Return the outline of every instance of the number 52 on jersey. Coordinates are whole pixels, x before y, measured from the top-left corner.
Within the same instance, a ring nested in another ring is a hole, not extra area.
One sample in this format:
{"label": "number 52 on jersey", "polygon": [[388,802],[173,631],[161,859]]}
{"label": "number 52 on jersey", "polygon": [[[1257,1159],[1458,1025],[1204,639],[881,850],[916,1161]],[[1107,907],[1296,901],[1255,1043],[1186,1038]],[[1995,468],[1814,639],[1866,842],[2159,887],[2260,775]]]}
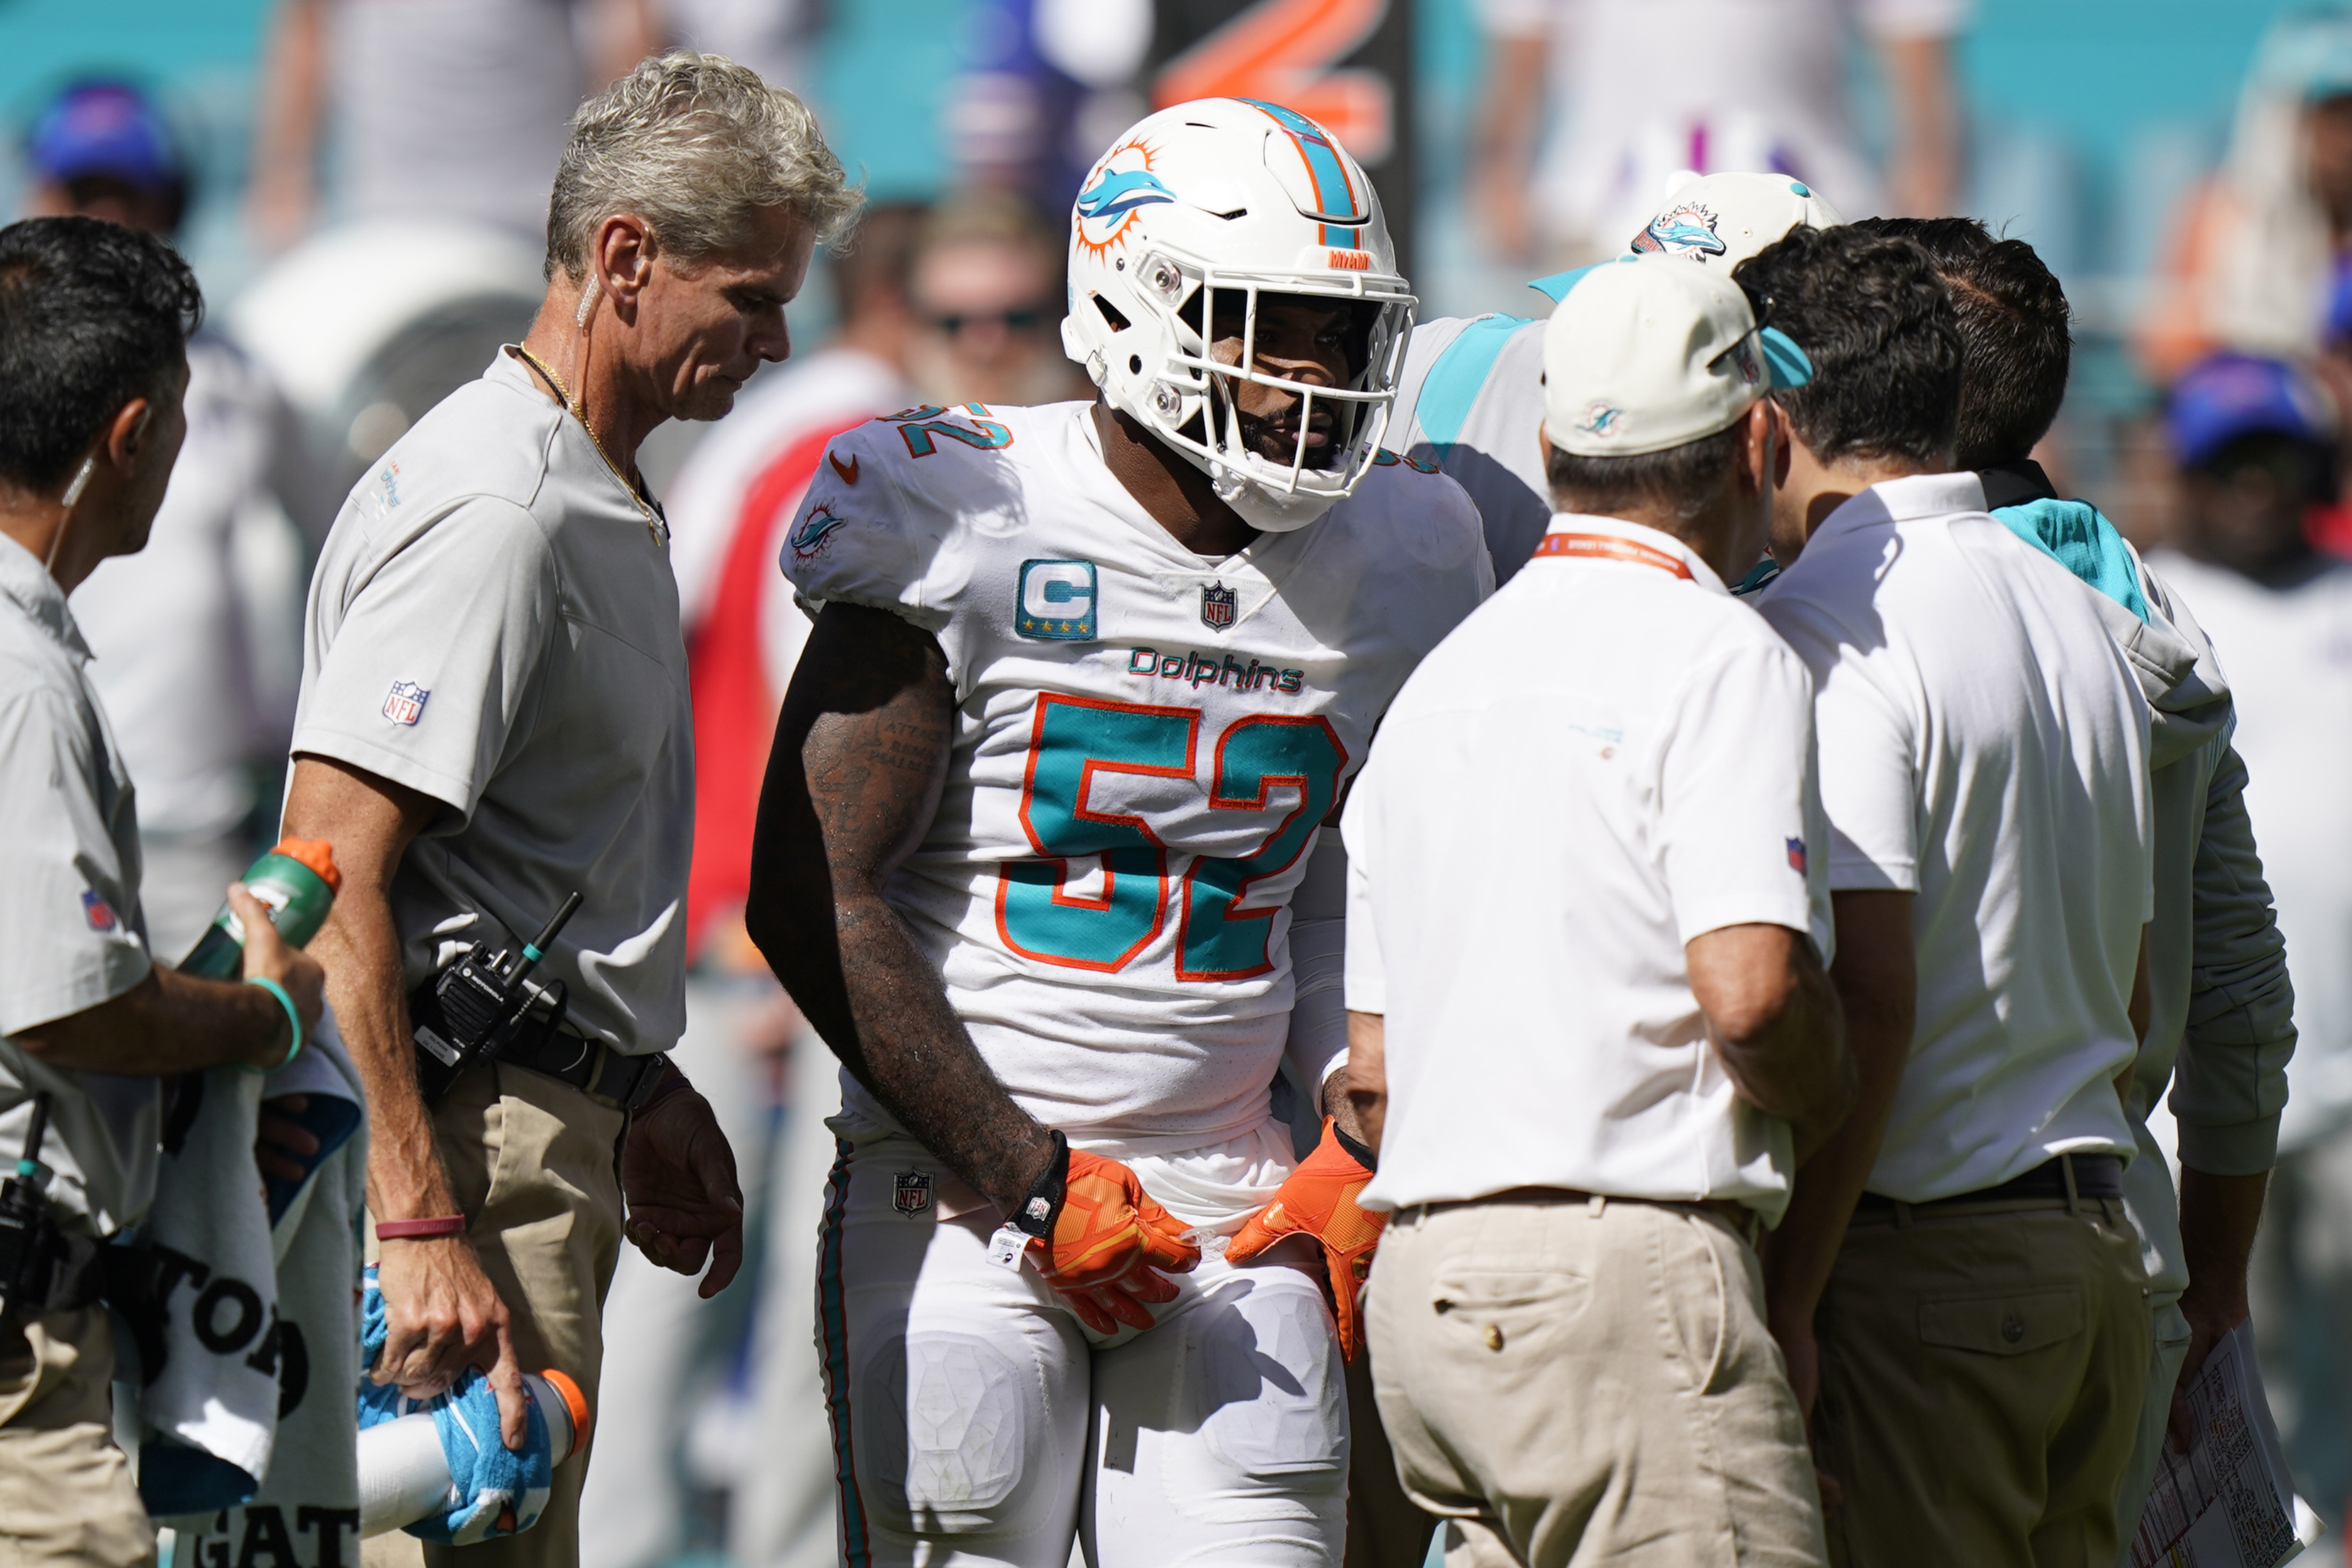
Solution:
{"label": "number 52 on jersey", "polygon": [[[1320,717],[1260,714],[1239,716],[1210,738],[1203,788],[1202,710],[1046,694],[1038,697],[1020,806],[1021,822],[1036,856],[1001,865],[995,908],[1000,935],[1010,949],[1047,965],[1118,973],[1151,946],[1171,918],[1176,921],[1175,977],[1180,982],[1230,981],[1268,972],[1275,903],[1250,907],[1252,888],[1294,865],[1333,806],[1348,758],[1331,725]],[[1188,845],[1224,828],[1213,813],[1280,811],[1289,806],[1255,847],[1237,856],[1194,854],[1179,877],[1170,867]],[[1191,781],[1174,810],[1141,813],[1095,799],[1105,774]]]}

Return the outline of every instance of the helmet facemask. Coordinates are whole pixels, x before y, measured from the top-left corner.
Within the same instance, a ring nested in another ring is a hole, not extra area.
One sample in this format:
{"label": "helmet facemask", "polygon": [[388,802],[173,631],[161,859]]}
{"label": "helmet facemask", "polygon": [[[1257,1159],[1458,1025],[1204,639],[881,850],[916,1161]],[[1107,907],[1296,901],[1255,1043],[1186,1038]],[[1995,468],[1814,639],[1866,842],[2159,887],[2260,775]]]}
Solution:
{"label": "helmet facemask", "polygon": [[[1335,281],[1219,269],[1163,246],[1149,251],[1137,267],[1132,298],[1161,319],[1160,340],[1170,346],[1155,376],[1147,373],[1143,409],[1132,410],[1166,443],[1210,475],[1217,496],[1253,527],[1276,532],[1304,527],[1349,493],[1370,469],[1386,430],[1416,303],[1396,279],[1350,277]],[[1267,305],[1279,300],[1350,309],[1357,318],[1346,327],[1344,380],[1331,386],[1278,376],[1257,367]],[[1253,416],[1243,412],[1249,385],[1275,390],[1296,401],[1276,414]],[[1218,357],[1217,344],[1239,338],[1234,361]],[[1269,419],[1283,444],[1268,451]]]}

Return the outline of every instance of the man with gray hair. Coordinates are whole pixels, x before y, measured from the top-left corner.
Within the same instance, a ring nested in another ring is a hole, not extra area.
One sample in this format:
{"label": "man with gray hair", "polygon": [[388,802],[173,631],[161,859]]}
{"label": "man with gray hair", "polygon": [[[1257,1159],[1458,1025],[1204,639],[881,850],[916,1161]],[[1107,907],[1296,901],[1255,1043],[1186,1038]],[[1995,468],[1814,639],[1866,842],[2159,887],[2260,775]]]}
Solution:
{"label": "man with gray hair", "polygon": [[[740,1261],[742,1207],[731,1154],[709,1106],[661,1053],[683,1029],[684,904],[692,834],[692,743],[687,674],[665,519],[635,465],[640,442],[666,418],[718,419],[755,369],[789,354],[784,307],[800,290],[815,244],[845,226],[858,201],[802,101],[721,57],[677,52],[649,59],[577,112],[550,202],[547,299],[526,339],[420,421],[353,490],[328,538],[310,596],[286,830],[331,841],[345,882],[333,915],[313,946],[371,1099],[370,1216],[389,1329],[373,1374],[422,1397],[486,1368],[510,1448],[525,1440],[521,1369],[559,1368],[596,1396],[602,1305],[624,1235],[656,1262],[723,1289]],[[467,1548],[469,1564],[575,1563],[582,1463],[557,1471],[552,1500],[531,1532]],[[498,991],[535,957],[528,1002],[483,1020],[454,987]],[[557,939],[525,946],[575,892],[583,901]]]}

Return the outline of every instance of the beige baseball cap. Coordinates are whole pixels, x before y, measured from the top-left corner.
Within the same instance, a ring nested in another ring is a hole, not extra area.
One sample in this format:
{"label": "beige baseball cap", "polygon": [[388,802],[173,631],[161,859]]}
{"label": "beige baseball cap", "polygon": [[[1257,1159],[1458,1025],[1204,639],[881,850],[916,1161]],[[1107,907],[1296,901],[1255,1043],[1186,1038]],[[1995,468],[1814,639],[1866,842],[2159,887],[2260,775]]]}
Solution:
{"label": "beige baseball cap", "polygon": [[1834,208],[1806,183],[1783,174],[1733,172],[1693,176],[1672,190],[1666,201],[1630,242],[1633,252],[1678,256],[1727,272],[1801,225],[1829,228],[1843,222]]}
{"label": "beige baseball cap", "polygon": [[1665,450],[1722,431],[1742,416],[1777,381],[1747,298],[1721,269],[1692,267],[1668,256],[1641,256],[1591,267],[1567,291],[1546,324],[1543,344],[1546,438],[1562,450],[1588,457],[1629,455]]}

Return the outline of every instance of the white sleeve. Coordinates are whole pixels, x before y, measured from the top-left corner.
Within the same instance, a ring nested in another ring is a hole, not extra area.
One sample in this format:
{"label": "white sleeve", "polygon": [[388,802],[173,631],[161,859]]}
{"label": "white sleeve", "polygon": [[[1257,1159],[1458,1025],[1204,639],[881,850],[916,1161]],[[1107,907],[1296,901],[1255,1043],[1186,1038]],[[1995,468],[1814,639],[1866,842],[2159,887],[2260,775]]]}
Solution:
{"label": "white sleeve", "polygon": [[[779,567],[810,612],[825,603],[845,602],[889,612],[937,635],[949,619],[936,602],[936,586],[927,580],[943,538],[955,526],[956,445],[942,464],[938,442],[929,443],[930,466],[917,465],[892,417],[865,423],[835,438],[817,465],[779,554]],[[1003,427],[991,423],[987,432],[1001,434]]]}
{"label": "white sleeve", "polygon": [[1348,1043],[1344,990],[1349,866],[1345,844],[1337,827],[1323,827],[1302,881],[1292,895],[1289,945],[1295,991],[1285,1056],[1298,1082],[1318,1095],[1318,1120],[1321,1091],[1330,1076],[1346,1066]]}
{"label": "white sleeve", "polygon": [[1775,639],[1744,639],[1725,656],[1695,668],[1674,709],[1661,758],[1658,792],[1660,859],[1681,941],[1733,925],[1775,924],[1820,939],[1811,844],[1812,747],[1810,683],[1801,660]]}
{"label": "white sleeve", "polygon": [[[1387,1010],[1385,969],[1373,915],[1369,864],[1362,852],[1367,834],[1360,830],[1349,857],[1344,980],[1345,1000],[1347,1010],[1384,1015]],[[1361,777],[1344,818],[1349,823],[1369,823],[1370,819]]]}
{"label": "white sleeve", "polygon": [[339,520],[314,580],[303,687],[290,749],[350,764],[431,797],[467,821],[516,741],[536,724],[544,666],[562,625],[562,594],[552,548],[533,515],[505,500],[473,496],[428,524],[380,560],[367,546],[362,516],[350,510]]}
{"label": "white sleeve", "polygon": [[1882,890],[1916,892],[1919,885],[1914,728],[1907,707],[1876,681],[1871,661],[1885,659],[1885,652],[1864,653],[1826,615],[1785,589],[1762,599],[1759,610],[1801,658],[1811,673],[1821,798],[1829,827],[1828,884],[1832,891]]}

